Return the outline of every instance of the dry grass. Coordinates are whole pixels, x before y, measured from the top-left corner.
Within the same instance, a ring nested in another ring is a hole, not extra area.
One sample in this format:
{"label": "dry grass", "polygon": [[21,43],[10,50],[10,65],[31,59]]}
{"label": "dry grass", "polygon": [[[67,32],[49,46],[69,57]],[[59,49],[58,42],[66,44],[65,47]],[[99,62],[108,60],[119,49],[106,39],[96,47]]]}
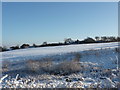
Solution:
{"label": "dry grass", "polygon": [[100,57],[101,53],[101,50],[96,50],[92,49],[90,50],[86,50],[88,51],[82,54],[85,56],[95,55],[96,57]]}
{"label": "dry grass", "polygon": [[10,70],[9,69],[10,63],[7,61],[3,61],[2,64],[2,72],[6,72]]}
{"label": "dry grass", "polygon": [[81,69],[80,63],[76,61],[72,60],[73,61],[64,61],[61,63],[55,66],[55,67],[54,71],[51,72],[54,74],[66,75],[79,72]]}
{"label": "dry grass", "polygon": [[120,81],[117,85],[117,88],[120,88]]}
{"label": "dry grass", "polygon": [[61,75],[65,75],[73,73],[76,73],[80,71],[81,69],[80,61],[81,55],[80,53],[73,53],[75,57],[74,58],[74,59],[69,61],[67,60],[60,62],[62,63],[54,64],[51,58],[44,58],[41,60],[28,60],[27,63],[28,69],[34,72],[40,73],[44,73],[43,72],[56,75],[57,74]]}
{"label": "dry grass", "polygon": [[27,63],[28,69],[29,69],[34,72],[40,72],[38,73],[42,72],[41,73],[45,71],[50,70],[48,69],[52,66],[52,62],[48,60],[42,61],[44,60],[28,60]]}
{"label": "dry grass", "polygon": [[115,47],[115,52],[120,53],[120,47],[116,48]]}
{"label": "dry grass", "polygon": [[72,54],[76,57],[74,57],[74,61],[75,61],[79,62],[81,57],[83,56],[79,53],[77,52],[76,52]]}

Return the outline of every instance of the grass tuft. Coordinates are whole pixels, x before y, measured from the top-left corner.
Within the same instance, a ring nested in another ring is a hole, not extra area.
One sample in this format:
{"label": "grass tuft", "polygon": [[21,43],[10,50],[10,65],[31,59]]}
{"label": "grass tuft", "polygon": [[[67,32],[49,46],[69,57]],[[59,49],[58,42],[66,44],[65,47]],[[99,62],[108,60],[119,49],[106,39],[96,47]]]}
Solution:
{"label": "grass tuft", "polygon": [[68,60],[70,61],[66,60],[61,62],[57,64],[54,64],[51,58],[45,58],[41,60],[28,60],[27,63],[28,69],[34,72],[41,73],[42,72],[56,75],[57,74],[62,75],[66,75],[79,72],[81,69],[80,61],[81,55],[80,53],[74,53],[74,57],[75,56],[73,60]]}

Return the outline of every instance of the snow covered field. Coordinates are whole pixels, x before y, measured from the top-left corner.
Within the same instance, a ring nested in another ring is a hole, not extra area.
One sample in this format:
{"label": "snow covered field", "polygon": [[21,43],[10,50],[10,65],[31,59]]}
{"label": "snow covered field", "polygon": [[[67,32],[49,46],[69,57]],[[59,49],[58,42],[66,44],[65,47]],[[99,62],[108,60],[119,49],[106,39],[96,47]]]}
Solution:
{"label": "snow covered field", "polygon": [[[2,52],[2,56],[0,59],[3,63],[3,65],[9,64],[7,70],[3,71],[3,76],[0,81],[1,85],[1,87],[7,87],[20,88],[18,87],[27,88],[53,88],[51,87],[62,88],[64,87],[69,88],[92,88],[96,87],[103,88],[117,88],[120,84],[120,69],[117,69],[118,65],[118,56],[119,50],[117,53],[116,49],[120,45],[116,42],[112,43],[106,43],[86,44],[72,45],[62,46],[48,47],[32,48],[17,50]],[[40,60],[45,57],[51,58],[54,63],[59,63],[65,60],[68,60],[68,62],[74,58],[74,54],[75,52],[80,53],[81,57],[80,58],[80,65],[85,68],[83,69],[77,73],[73,73],[69,75],[52,75],[47,73],[34,75],[33,73],[30,75],[25,71],[26,67],[26,61],[29,60]]]}
{"label": "snow covered field", "polygon": [[61,46],[49,47],[33,48],[24,49],[11,51],[4,52],[3,51],[2,56],[3,61],[4,59],[9,60],[24,60],[28,59],[39,58],[41,56],[51,55],[60,54],[72,52],[77,52],[81,51],[94,49],[95,51],[95,49],[108,48],[106,47],[110,48],[108,47],[113,48],[118,47],[118,43],[98,43],[96,44],[88,44],[72,45]]}

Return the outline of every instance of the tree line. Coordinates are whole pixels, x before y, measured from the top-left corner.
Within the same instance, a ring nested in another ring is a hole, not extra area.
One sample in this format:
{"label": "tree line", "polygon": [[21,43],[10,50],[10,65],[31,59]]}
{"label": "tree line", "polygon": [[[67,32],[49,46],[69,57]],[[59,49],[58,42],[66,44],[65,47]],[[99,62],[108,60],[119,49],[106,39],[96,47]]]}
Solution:
{"label": "tree line", "polygon": [[19,45],[15,46],[11,46],[9,49],[4,46],[2,46],[4,47],[0,46],[0,52],[8,51],[13,50],[20,49],[31,48],[40,47],[55,46],[67,45],[76,44],[81,44],[96,43],[100,43],[115,42],[119,42],[120,41],[120,37],[116,37],[112,36],[109,37],[105,36],[101,37],[97,36],[94,38],[88,37],[83,40],[81,40],[81,41],[77,39],[78,40],[72,40],[71,38],[67,38],[63,40],[65,41],[62,43],[50,43],[44,42],[40,45],[38,45],[34,44],[30,46],[29,44],[22,44],[20,47]]}

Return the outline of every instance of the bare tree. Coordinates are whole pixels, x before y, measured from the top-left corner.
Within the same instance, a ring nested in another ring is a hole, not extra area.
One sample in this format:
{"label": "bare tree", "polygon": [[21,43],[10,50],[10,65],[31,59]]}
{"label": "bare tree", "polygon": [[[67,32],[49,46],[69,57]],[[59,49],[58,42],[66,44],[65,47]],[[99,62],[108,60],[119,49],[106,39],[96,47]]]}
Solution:
{"label": "bare tree", "polygon": [[96,41],[99,41],[100,37],[97,36],[95,37]]}
{"label": "bare tree", "polygon": [[68,38],[64,40],[65,44],[69,44],[73,43],[73,40],[70,38]]}
{"label": "bare tree", "polygon": [[43,45],[47,45],[47,42],[43,42],[42,46]]}

